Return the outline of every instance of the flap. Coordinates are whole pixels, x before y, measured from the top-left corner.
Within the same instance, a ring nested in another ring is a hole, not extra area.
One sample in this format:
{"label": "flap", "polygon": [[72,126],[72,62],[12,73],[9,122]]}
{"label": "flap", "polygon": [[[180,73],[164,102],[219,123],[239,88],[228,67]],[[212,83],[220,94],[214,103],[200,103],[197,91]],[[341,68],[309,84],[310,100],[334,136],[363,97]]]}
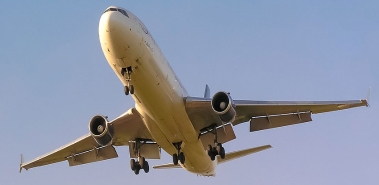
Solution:
{"label": "flap", "polygon": [[[23,163],[19,166],[22,168],[29,169],[35,167],[41,166],[63,161],[68,159],[70,166],[103,160],[117,157],[117,153],[115,152],[113,147],[108,147],[102,148],[94,139],[89,133],[74,141],[59,148],[51,152],[41,156],[33,160],[26,163]],[[109,123],[113,126],[114,132],[113,145],[117,146],[122,145],[128,145],[130,141],[134,140],[137,138],[152,139],[150,134],[143,122],[141,117],[139,113],[135,108],[132,108],[120,116]],[[98,152],[97,158],[94,158],[96,152]],[[98,148],[98,151],[94,150],[94,148]]]}
{"label": "flap", "polygon": [[262,117],[252,118],[250,122],[250,132],[267,129],[285,126],[295,124],[312,121],[310,112],[306,112],[304,113],[295,113],[293,114],[279,115]]}
{"label": "flap", "polygon": [[97,149],[94,149],[88,152],[83,153],[75,155],[73,155],[68,158],[69,166],[74,166],[88,163],[95,162],[118,157],[117,152],[116,152],[114,147],[113,146],[110,146],[101,148]]}

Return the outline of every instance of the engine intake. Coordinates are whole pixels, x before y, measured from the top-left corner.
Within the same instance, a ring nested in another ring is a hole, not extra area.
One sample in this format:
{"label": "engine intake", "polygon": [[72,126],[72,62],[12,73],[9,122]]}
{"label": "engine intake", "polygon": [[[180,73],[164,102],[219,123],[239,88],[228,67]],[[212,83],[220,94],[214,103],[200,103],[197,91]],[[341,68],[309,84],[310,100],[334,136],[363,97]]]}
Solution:
{"label": "engine intake", "polygon": [[211,101],[211,103],[213,111],[218,114],[221,120],[226,123],[233,122],[235,118],[236,114],[235,107],[234,103],[229,93],[224,92],[220,91],[222,92],[217,92],[213,97]]}
{"label": "engine intake", "polygon": [[89,129],[92,136],[99,145],[104,146],[108,145],[112,140],[113,138],[113,130],[111,126],[105,117],[101,115],[97,115],[92,118],[91,119],[89,123]]}

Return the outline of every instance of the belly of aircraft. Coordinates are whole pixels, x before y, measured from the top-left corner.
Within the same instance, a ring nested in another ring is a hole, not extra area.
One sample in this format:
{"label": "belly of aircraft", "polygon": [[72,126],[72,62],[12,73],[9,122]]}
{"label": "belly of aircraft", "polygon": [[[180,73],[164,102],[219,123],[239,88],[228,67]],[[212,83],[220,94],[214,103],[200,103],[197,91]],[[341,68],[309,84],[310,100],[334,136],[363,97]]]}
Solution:
{"label": "belly of aircraft", "polygon": [[[171,84],[163,79],[156,78],[156,75],[163,76],[152,71],[149,72],[150,65],[145,67],[138,67],[139,70],[145,70],[142,74],[146,74],[147,76],[141,76],[136,74],[136,78],[138,78],[138,82],[133,82],[136,89],[135,95],[132,96],[136,101],[136,109],[142,114],[144,122],[155,140],[165,151],[171,155],[178,152],[172,143],[183,142],[181,151],[184,152],[186,159],[185,164],[182,166],[189,171],[204,175],[214,174],[214,165],[205,151],[200,140],[198,139],[198,135],[188,117],[185,109],[183,99],[181,95],[169,90],[173,88]],[[146,55],[141,58],[141,63],[145,64],[152,61],[152,59],[145,59]],[[138,86],[141,91],[136,91]]]}

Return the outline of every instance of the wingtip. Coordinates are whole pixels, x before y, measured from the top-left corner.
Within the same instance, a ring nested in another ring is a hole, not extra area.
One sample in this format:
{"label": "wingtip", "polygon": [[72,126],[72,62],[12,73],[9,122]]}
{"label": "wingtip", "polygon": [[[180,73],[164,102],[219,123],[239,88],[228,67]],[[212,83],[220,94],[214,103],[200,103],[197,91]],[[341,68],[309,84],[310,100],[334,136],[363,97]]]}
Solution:
{"label": "wingtip", "polygon": [[369,103],[370,95],[371,87],[369,87],[368,93],[366,99],[364,100],[367,108],[368,106],[369,108]]}
{"label": "wingtip", "polygon": [[24,160],[23,154],[21,154],[21,159],[19,172],[20,174],[23,168]]}

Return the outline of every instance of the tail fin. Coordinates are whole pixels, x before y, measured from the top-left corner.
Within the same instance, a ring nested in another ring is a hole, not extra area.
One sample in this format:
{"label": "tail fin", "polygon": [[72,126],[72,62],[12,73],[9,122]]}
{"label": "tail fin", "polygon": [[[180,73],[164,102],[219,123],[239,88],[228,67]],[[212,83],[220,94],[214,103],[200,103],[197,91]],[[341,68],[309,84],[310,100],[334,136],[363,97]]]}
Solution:
{"label": "tail fin", "polygon": [[226,162],[242,157],[249,155],[253,153],[259,152],[267,149],[272,148],[271,145],[264,145],[266,146],[262,146],[254,148],[247,149],[230,153],[226,154],[224,159],[220,159],[222,158],[219,156],[218,157],[218,164],[222,164],[222,163]]}
{"label": "tail fin", "polygon": [[206,84],[205,90],[204,93],[204,98],[206,99],[210,99],[210,89],[208,85]]}

